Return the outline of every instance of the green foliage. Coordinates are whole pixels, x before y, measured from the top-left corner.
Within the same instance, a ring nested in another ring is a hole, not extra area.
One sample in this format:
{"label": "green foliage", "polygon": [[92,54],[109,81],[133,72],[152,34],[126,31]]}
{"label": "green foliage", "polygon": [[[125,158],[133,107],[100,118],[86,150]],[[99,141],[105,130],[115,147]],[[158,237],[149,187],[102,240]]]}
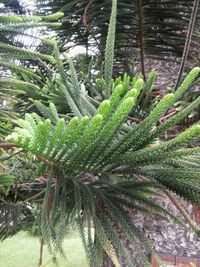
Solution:
{"label": "green foliage", "polygon": [[113,46],[114,48],[115,38],[116,25],[117,7],[117,0],[113,0],[112,3],[112,10],[108,32],[106,45],[105,54],[105,60],[104,75],[105,79],[106,95],[108,97],[110,96],[111,82],[113,70],[114,51]]}
{"label": "green foliage", "polygon": [[4,185],[8,186],[9,185],[13,182],[14,178],[14,176],[9,175],[5,173],[0,173],[0,185]]}
{"label": "green foliage", "polygon": [[27,50],[23,49],[25,48],[21,48],[8,44],[6,44],[2,42],[0,42],[0,49],[2,58],[7,58],[24,59],[36,59],[38,58],[46,60],[50,62],[54,62],[54,61],[53,57],[49,55],[45,55],[35,52]]}
{"label": "green foliage", "polygon": [[[145,54],[145,58],[157,58],[161,60],[168,58],[168,59],[182,57],[184,47],[191,14],[192,6],[194,1],[188,1],[176,0],[163,2],[162,4],[156,0],[151,1],[145,0],[141,2],[142,15],[142,21],[144,25],[144,30],[142,36],[144,42]],[[86,0],[71,0],[63,1],[59,0],[49,1],[47,6],[47,3],[41,0],[37,0],[37,5],[43,13],[61,11],[65,13],[62,25],[57,32],[58,38],[64,42],[72,42],[76,45],[83,45],[96,52],[97,47],[99,50],[98,57],[102,58],[103,53],[106,44],[109,20],[112,9],[111,4],[112,1],[102,0],[97,0],[89,2]],[[133,56],[138,56],[141,48],[140,39],[140,22],[138,15],[137,1],[122,0],[118,2],[116,31],[115,56],[117,62],[115,69],[124,70],[127,61]],[[199,64],[199,59],[196,55],[199,49],[199,24],[200,8],[197,9],[197,18],[195,22],[195,28],[192,35],[191,47],[188,60],[195,64]],[[98,36],[98,46],[96,42],[96,36]],[[73,20],[71,20],[71,14],[73,14]]]}
{"label": "green foliage", "polygon": [[[130,241],[135,251],[139,255],[138,264],[142,266],[150,266],[146,255],[154,253],[144,233],[136,227],[128,211],[141,212],[151,216],[155,215],[184,224],[171,213],[153,200],[151,196],[162,196],[166,188],[184,198],[200,206],[199,197],[199,171],[200,149],[188,147],[199,139],[200,127],[199,123],[192,125],[170,140],[162,141],[162,135],[188,116],[200,104],[198,98],[159,126],[159,121],[185,94],[198,78],[200,73],[200,67],[193,68],[176,92],[167,95],[152,105],[150,98],[156,76],[155,70],[150,73],[145,84],[140,74],[133,77],[126,75],[112,80],[117,0],[114,0],[105,54],[104,77],[88,83],[95,89],[88,89],[80,81],[75,69],[73,62],[62,54],[56,41],[48,39],[43,42],[45,46],[38,52],[4,43],[0,44],[4,50],[4,55],[13,59],[25,59],[31,62],[37,60],[38,64],[33,71],[30,67],[20,66],[10,63],[1,65],[13,72],[13,79],[3,78],[1,82],[1,96],[5,97],[7,92],[10,99],[14,102],[9,104],[9,108],[19,112],[21,119],[12,118],[12,123],[17,127],[5,138],[5,142],[10,142],[28,156],[40,167],[39,173],[46,182],[39,184],[39,192],[29,197],[25,196],[25,200],[42,203],[39,218],[39,226],[43,240],[47,243],[52,256],[56,260],[55,256],[58,251],[64,256],[62,245],[65,230],[70,223],[75,221],[77,226],[91,265],[95,267],[102,266],[103,255],[107,255],[115,266],[121,266],[123,261],[128,266],[135,266],[135,262],[130,260],[131,256],[125,245],[125,240],[122,235]],[[13,221],[7,220],[7,212],[12,215],[15,211],[13,206],[2,206],[0,214],[0,225],[5,223],[5,230],[9,230],[9,224],[16,225],[17,215]],[[59,18],[62,14],[58,13],[40,19],[49,21]],[[2,238],[16,232],[19,227],[14,227],[14,231],[10,232],[0,231]],[[132,123],[132,115],[142,115],[138,123]],[[160,144],[153,143],[160,137]],[[51,53],[42,54],[43,49]],[[10,192],[5,196],[9,199]],[[22,204],[16,203],[17,208]]]}
{"label": "green foliage", "polygon": [[56,12],[56,13],[49,15],[40,17],[44,20],[47,21],[56,21],[60,19],[64,16],[64,13],[62,12]]}
{"label": "green foliage", "polygon": [[[16,120],[17,126],[12,134],[5,139],[13,143],[43,160],[44,162],[48,161],[53,173],[50,176],[46,193],[41,220],[41,231],[47,242],[52,253],[58,249],[62,252],[62,231],[70,221],[76,218],[77,214],[84,214],[77,221],[86,250],[91,261],[91,266],[99,266],[100,255],[103,250],[107,253],[113,262],[119,261],[127,253],[122,248],[122,243],[109,240],[110,230],[108,226],[113,224],[113,236],[118,237],[117,227],[123,228],[123,232],[133,243],[140,256],[143,265],[147,260],[141,249],[143,236],[130,220],[124,209],[130,208],[153,214],[167,215],[176,220],[173,215],[150,199],[149,196],[156,193],[153,188],[166,187],[188,200],[200,206],[197,189],[199,170],[199,149],[195,150],[195,159],[192,170],[191,168],[194,156],[194,149],[189,148],[185,145],[193,143],[198,139],[200,132],[200,124],[195,124],[187,129],[171,140],[163,142],[156,146],[149,146],[152,141],[150,133],[155,137],[162,126],[157,126],[156,123],[159,119],[183,94],[195,79],[199,76],[200,68],[195,68],[188,75],[175,94],[168,94],[161,100],[146,118],[135,127],[131,128],[127,131],[123,131],[123,124],[128,122],[128,116],[133,109],[143,84],[140,78],[134,85],[134,89],[128,89],[126,84],[118,84],[109,99],[102,102],[93,117],[73,118],[67,122],[62,118],[56,121],[54,117],[45,120],[34,113],[25,115],[25,120]],[[195,103],[190,105],[170,118],[161,132],[169,130],[176,122],[184,119],[192,109],[200,103],[197,99]],[[91,220],[93,221],[95,232],[95,244],[91,239]],[[140,182],[136,179],[137,175],[145,175],[148,180],[144,182]],[[130,181],[120,181],[120,173],[128,175]],[[52,212],[47,213],[50,194],[53,207]],[[56,189],[52,189],[52,176],[56,177],[57,181]],[[185,162],[185,156],[192,157],[190,162]],[[145,244],[146,248],[151,249],[146,239]],[[84,231],[84,225],[88,225],[88,231]],[[114,175],[114,184],[110,179]],[[59,224],[59,230],[53,228]],[[66,189],[67,183],[70,189]],[[55,106],[51,106],[55,110]]]}
{"label": "green foliage", "polygon": [[0,204],[0,211],[1,209],[0,216],[0,221],[1,227],[0,236],[0,240],[13,236],[15,233],[22,229],[26,230],[27,229],[32,226],[32,225],[34,221],[34,216],[31,210],[26,205],[20,204],[6,204],[2,203],[4,204]]}
{"label": "green foliage", "polygon": [[140,105],[142,109],[146,109],[148,106],[151,94],[154,88],[154,84],[157,74],[156,70],[153,70],[150,72],[145,85],[138,101],[138,105],[140,102]]}

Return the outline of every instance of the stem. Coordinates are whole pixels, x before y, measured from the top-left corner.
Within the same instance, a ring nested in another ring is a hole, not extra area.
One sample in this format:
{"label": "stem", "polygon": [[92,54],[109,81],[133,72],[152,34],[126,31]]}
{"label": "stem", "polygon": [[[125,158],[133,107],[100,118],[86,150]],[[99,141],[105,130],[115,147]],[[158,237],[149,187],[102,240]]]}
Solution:
{"label": "stem", "polygon": [[[43,261],[43,252],[44,244],[44,240],[42,237],[40,244],[40,255],[39,262],[39,266],[41,266]],[[47,213],[48,219],[49,219],[51,211],[52,205],[52,199],[50,194],[49,194],[47,202]]]}
{"label": "stem", "polygon": [[197,224],[191,219],[189,215],[181,204],[177,201],[175,197],[172,196],[170,192],[166,189],[163,190],[164,192],[174,205],[180,212],[183,216],[187,222],[198,236],[199,236],[200,232],[200,230],[198,228]]}
{"label": "stem", "polygon": [[137,6],[139,22],[139,34],[140,50],[140,56],[142,71],[144,81],[146,82],[146,75],[144,59],[144,19],[142,9],[142,0],[137,0]]}
{"label": "stem", "polygon": [[87,14],[89,7],[93,4],[94,0],[88,0],[87,6],[85,8],[83,16],[83,21],[84,27],[85,25],[88,29],[88,23],[87,25],[88,19],[88,15]]}
{"label": "stem", "polygon": [[192,37],[193,32],[197,15],[198,8],[200,0],[194,0],[192,10],[189,24],[187,33],[186,38],[183,54],[181,62],[180,68],[177,79],[175,87],[175,89],[176,91],[180,83],[181,78],[185,68],[186,63],[188,56],[191,43]]}
{"label": "stem", "polygon": [[43,237],[40,242],[40,255],[38,267],[39,266],[43,265],[42,264],[43,258],[43,254],[44,242]]}
{"label": "stem", "polygon": [[14,147],[19,147],[17,145],[10,143],[0,143],[0,148],[4,148],[2,149],[7,150]]}
{"label": "stem", "polygon": [[[163,191],[171,201],[174,205],[179,211],[183,216],[188,223],[197,235],[200,236],[200,230],[198,228],[197,224],[191,219],[189,215],[184,208],[176,199],[170,192],[170,191],[164,188],[162,189]],[[140,176],[141,180],[147,180],[142,176]]]}
{"label": "stem", "polygon": [[3,158],[0,160],[1,162],[9,159],[13,157],[22,152],[24,151],[22,150],[19,151],[13,154]]}
{"label": "stem", "polygon": [[42,157],[43,156],[36,155],[38,159],[45,163],[47,166],[49,170],[53,167],[52,163],[48,160]]}
{"label": "stem", "polygon": [[44,61],[39,58],[38,57],[38,61],[41,66],[45,69],[46,69],[47,72],[50,77],[54,74],[54,72]]}
{"label": "stem", "polygon": [[[48,221],[50,216],[52,205],[52,200],[50,192],[48,195],[47,204],[46,206]],[[40,245],[40,251],[39,266],[43,265],[42,264],[43,258],[43,250],[44,244],[44,240],[42,237]],[[50,172],[52,168],[52,164],[51,166],[48,161],[46,161],[48,162],[44,161],[47,165]]]}
{"label": "stem", "polygon": [[46,189],[45,189],[40,192],[29,198],[24,201],[25,202],[29,202],[36,199],[40,196],[44,194]]}

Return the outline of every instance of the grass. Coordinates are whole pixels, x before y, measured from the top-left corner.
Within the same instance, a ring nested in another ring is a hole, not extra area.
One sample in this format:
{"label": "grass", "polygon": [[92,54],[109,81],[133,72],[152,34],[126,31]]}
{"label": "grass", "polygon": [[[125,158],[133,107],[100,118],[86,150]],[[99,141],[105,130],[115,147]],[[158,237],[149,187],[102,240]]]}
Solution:
{"label": "grass", "polygon": [[[21,232],[11,238],[4,240],[0,245],[0,267],[38,267],[39,253],[40,247],[39,238],[32,236],[28,233],[24,232]],[[89,267],[86,260],[86,256],[79,237],[77,232],[70,232],[65,239],[63,247],[66,253],[67,261],[61,257],[58,257],[58,262],[60,263],[60,267]],[[44,254],[43,263],[42,267],[55,267],[51,260],[51,257],[46,246],[44,248]]]}

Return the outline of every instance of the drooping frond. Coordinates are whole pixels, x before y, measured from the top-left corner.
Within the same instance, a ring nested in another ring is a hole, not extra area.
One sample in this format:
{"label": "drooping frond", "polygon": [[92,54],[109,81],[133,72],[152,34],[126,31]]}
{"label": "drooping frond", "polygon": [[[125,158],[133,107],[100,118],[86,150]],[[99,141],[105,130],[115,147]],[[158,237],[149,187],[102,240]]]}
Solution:
{"label": "drooping frond", "polygon": [[0,204],[0,226],[1,224],[0,231],[0,240],[2,240],[8,237],[10,237],[20,230],[23,229],[25,230],[29,228],[33,225],[34,220],[34,216],[32,212],[26,205],[20,204],[15,204],[17,205],[11,204],[6,204],[2,203],[4,204]]}

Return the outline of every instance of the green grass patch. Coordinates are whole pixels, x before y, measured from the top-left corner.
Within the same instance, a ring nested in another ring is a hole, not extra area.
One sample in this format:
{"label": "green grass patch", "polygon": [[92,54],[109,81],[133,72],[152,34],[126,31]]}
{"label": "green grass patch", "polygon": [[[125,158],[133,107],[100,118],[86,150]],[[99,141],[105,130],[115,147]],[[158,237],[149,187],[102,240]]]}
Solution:
{"label": "green grass patch", "polygon": [[[11,238],[9,238],[0,243],[0,267],[38,267],[39,256],[40,246],[39,238],[32,236],[26,232],[21,232]],[[67,260],[64,259],[60,256],[58,256],[58,262],[60,263],[60,267],[88,267],[85,253],[80,239],[78,233],[74,231],[67,235],[64,241],[63,247],[66,254]],[[42,267],[55,267],[51,260],[51,255],[49,254],[47,246],[45,244],[44,249],[44,254],[43,263]]]}

